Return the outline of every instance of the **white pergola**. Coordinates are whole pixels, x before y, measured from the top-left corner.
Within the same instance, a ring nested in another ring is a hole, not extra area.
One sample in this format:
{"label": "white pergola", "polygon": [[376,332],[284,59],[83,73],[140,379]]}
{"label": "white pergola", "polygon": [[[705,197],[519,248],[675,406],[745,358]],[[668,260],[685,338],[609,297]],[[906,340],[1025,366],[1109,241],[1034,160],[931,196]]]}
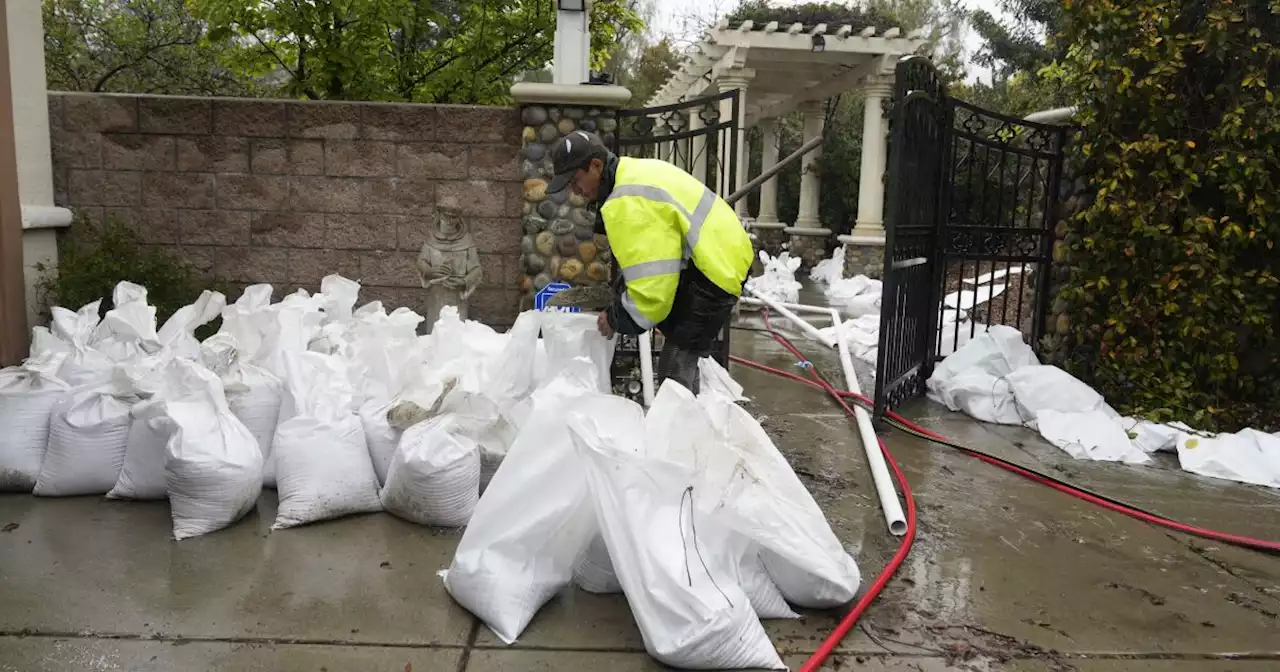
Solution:
{"label": "white pergola", "polygon": [[[737,89],[740,111],[737,128],[736,185],[747,183],[747,129],[758,125],[764,133],[762,170],[767,170],[778,162],[779,140],[778,118],[796,111],[804,113],[804,142],[822,134],[826,100],[853,91],[866,99],[858,212],[853,238],[866,242],[883,241],[884,176],[886,168],[887,120],[882,113],[882,103],[892,92],[894,65],[903,57],[917,52],[927,41],[922,30],[903,35],[901,29],[869,27],[857,32],[848,24],[832,29],[826,24],[782,26],[775,22],[760,25],[748,20],[734,27],[724,20],[706,34],[680,69],[646,105],[663,106]],[[776,179],[771,179],[761,186],[760,210],[750,225],[759,229],[784,229],[793,236],[831,236],[831,229],[819,220],[820,177],[812,167],[821,155],[820,147],[804,157],[797,221],[790,223],[778,222]],[[744,198],[734,206],[744,221],[751,220]],[[699,128],[701,121],[696,114],[684,120],[688,129]],[[728,118],[730,102],[722,100],[721,119]],[[686,156],[701,157],[696,147]],[[721,193],[729,186],[722,182]]]}

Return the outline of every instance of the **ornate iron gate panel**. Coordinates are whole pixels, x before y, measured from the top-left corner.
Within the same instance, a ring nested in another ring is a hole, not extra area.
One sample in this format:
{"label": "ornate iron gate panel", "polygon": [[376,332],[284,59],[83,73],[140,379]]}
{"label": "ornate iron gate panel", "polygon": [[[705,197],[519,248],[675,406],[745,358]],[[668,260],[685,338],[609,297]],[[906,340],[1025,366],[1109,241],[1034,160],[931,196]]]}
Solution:
{"label": "ornate iron gate panel", "polygon": [[1056,209],[1066,133],[1066,127],[1028,122],[958,101],[952,101],[951,139],[947,198],[941,221],[940,264],[945,273],[939,289],[935,358],[944,357],[991,324],[1016,327],[1034,348],[1045,330],[1054,237],[1053,214]]}
{"label": "ornate iron gate panel", "polygon": [[921,393],[932,368],[934,289],[937,284],[937,246],[939,214],[943,200],[946,150],[950,116],[946,88],[931,62],[925,57],[911,57],[898,62],[893,109],[891,114],[886,219],[886,238],[880,332],[875,395],[877,416],[898,402]]}
{"label": "ornate iron gate panel", "polygon": [[732,194],[737,188],[736,180],[739,134],[736,127],[741,115],[739,93],[737,89],[663,106],[618,110],[619,129],[614,138],[613,151],[620,156],[663,159],[677,165],[699,179],[723,197]]}
{"label": "ornate iron gate panel", "polygon": [[[618,110],[618,130],[613,136],[612,149],[619,156],[659,159],[673,163],[700,180],[723,198],[737,190],[738,122],[742,118],[739,93],[737,89],[663,106]],[[640,401],[641,393],[638,339],[634,337],[620,337],[615,348],[612,370],[613,393]],[[716,341],[713,356],[722,366],[729,367],[730,325],[727,321]],[[663,338],[655,330],[652,344],[655,361],[663,345]],[[611,269],[615,277],[620,272],[615,258]]]}
{"label": "ornate iron gate panel", "polygon": [[935,363],[993,324],[1016,327],[1034,348],[1045,331],[1054,235],[1052,215],[1056,210],[1067,128],[1028,122],[949,98],[933,64],[921,56],[899,62],[891,126],[883,295],[876,386],[876,414],[922,392]]}

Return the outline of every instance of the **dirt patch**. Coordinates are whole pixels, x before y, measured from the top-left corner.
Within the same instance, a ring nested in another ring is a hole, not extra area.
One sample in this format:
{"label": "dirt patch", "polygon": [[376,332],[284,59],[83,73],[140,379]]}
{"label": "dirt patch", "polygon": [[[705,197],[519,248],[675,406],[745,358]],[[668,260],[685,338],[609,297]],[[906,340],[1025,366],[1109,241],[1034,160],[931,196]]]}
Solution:
{"label": "dirt patch", "polygon": [[[944,285],[946,293],[962,290],[961,301],[974,300],[974,285],[963,282],[992,272],[1008,272],[1004,276],[976,289],[977,304],[968,313],[971,318],[988,325],[1003,325],[1015,327],[1028,336],[1033,333],[1036,302],[1036,276],[1038,271],[1035,265],[1029,263],[953,261],[948,264]],[[1005,291],[988,301],[990,285],[1006,285]],[[956,310],[948,307],[947,312]]]}

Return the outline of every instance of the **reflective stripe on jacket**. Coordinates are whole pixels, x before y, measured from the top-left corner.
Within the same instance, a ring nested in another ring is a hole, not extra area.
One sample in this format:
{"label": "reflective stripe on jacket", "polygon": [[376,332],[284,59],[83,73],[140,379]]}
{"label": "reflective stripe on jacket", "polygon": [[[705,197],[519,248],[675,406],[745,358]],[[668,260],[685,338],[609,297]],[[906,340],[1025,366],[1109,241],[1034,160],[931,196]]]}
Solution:
{"label": "reflective stripe on jacket", "polygon": [[618,161],[614,185],[600,209],[610,246],[626,281],[626,290],[620,298],[629,316],[642,328],[649,329],[664,321],[671,309],[681,270],[691,260],[708,279],[733,296],[739,296],[754,257],[751,240],[732,207],[692,175],[665,161],[620,157]]}

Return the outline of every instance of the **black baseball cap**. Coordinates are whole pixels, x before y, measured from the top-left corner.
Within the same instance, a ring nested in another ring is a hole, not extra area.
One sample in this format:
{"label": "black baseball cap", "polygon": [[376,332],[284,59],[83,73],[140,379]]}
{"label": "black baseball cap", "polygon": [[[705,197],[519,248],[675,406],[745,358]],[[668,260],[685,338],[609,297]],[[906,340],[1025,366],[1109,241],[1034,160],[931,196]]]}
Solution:
{"label": "black baseball cap", "polygon": [[547,193],[556,193],[566,188],[576,173],[588,167],[592,159],[606,160],[609,155],[609,150],[599,136],[590,132],[577,130],[559,139],[551,146],[550,153],[553,164],[554,175],[548,186]]}

